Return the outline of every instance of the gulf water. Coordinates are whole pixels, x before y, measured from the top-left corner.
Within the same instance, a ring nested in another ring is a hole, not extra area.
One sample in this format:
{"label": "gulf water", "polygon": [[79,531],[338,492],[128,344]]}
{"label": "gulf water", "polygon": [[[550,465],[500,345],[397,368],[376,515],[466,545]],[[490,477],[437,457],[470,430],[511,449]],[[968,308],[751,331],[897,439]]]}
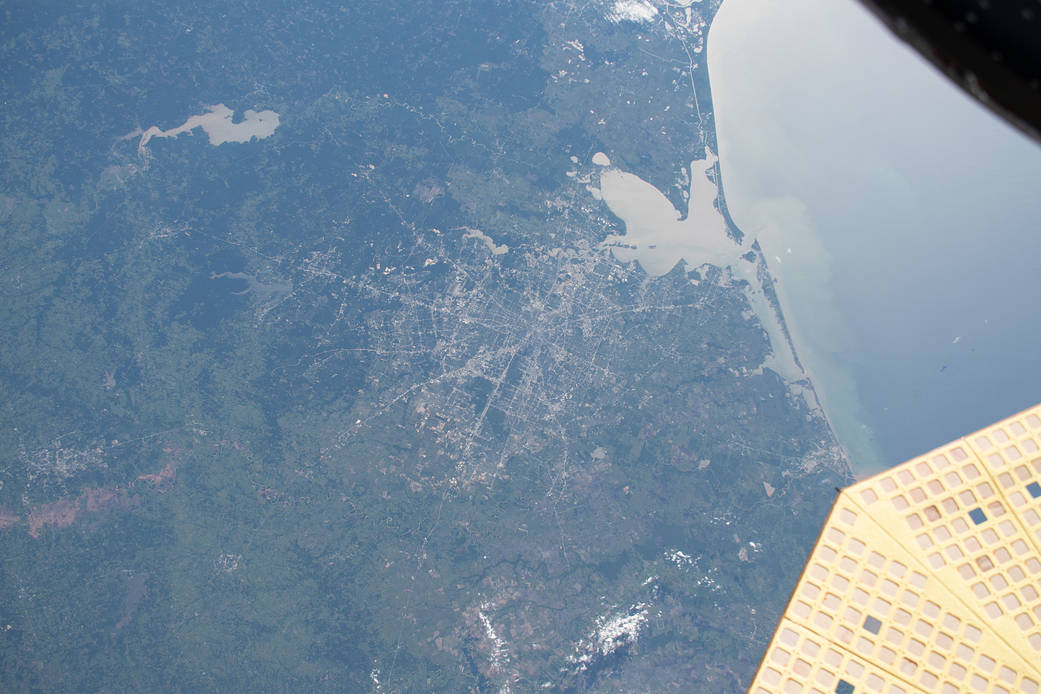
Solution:
{"label": "gulf water", "polygon": [[1038,317],[1041,251],[1041,148],[968,98],[852,0],[725,0],[712,26],[707,50],[723,186],[732,217],[745,233],[759,239],[769,260],[799,356],[811,373],[840,441],[847,447],[855,473],[873,473],[1041,401],[1041,322]]}

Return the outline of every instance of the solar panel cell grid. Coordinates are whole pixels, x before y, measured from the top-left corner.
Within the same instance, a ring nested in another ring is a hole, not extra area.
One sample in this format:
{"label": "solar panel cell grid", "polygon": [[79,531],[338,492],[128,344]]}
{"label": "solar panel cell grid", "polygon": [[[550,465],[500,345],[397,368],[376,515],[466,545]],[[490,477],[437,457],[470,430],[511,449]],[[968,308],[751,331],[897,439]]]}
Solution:
{"label": "solar panel cell grid", "polygon": [[[794,691],[797,682],[800,691],[837,691],[847,683],[857,691],[887,691],[885,687],[902,687],[904,692],[971,692],[1040,694],[1041,671],[1041,408],[1034,408],[844,490],[837,499],[769,649],[774,649],[782,632],[800,643],[812,641],[818,645],[817,656],[805,655],[783,667],[775,660],[766,679],[765,659],[751,691]],[[858,674],[829,670],[836,679],[811,683],[797,672],[820,673],[813,658],[836,651]]]}

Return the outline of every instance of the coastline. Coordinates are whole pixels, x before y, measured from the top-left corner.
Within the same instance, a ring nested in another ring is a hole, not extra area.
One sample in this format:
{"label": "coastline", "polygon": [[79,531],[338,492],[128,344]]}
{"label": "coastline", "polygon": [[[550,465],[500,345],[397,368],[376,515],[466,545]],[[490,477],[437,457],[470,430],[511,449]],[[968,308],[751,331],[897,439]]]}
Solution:
{"label": "coastline", "polygon": [[820,372],[809,366],[815,362],[797,328],[787,321],[788,297],[776,271],[771,271],[769,237],[762,235],[754,240],[742,231],[730,214],[722,185],[722,170],[718,156],[707,149],[705,157],[691,162],[688,207],[685,214],[676,209],[660,190],[633,174],[613,167],[605,154],[597,152],[591,161],[599,171],[598,196],[624,224],[624,234],[607,236],[602,245],[623,262],[637,261],[650,276],[662,276],[681,262],[692,268],[707,264],[728,270],[732,278],[745,283],[744,296],[769,341],[770,352],[758,370],[770,369],[784,380],[793,396],[802,398],[811,414],[820,417],[829,431],[842,461],[838,470],[852,480],[855,460],[867,457],[851,447],[848,431],[828,407],[827,388],[821,385]]}
{"label": "coastline", "polygon": [[[795,364],[802,372],[803,378],[790,384],[800,388],[802,396],[811,410],[821,417],[830,431],[840,453],[844,467],[841,471],[853,482],[859,475],[854,468],[853,461],[848,448],[839,433],[817,386],[817,378],[813,370],[804,360],[800,359],[800,353],[785,316],[782,304],[778,279],[771,271],[764,251],[758,239],[753,239],[751,246],[756,258],[755,264],[760,286],[766,302],[780,327]],[[722,178],[721,165],[718,158],[714,170],[716,175],[717,191],[716,206],[726,222],[728,229],[736,238],[743,239],[746,235],[736,223],[730,213],[727,203]],[[813,403],[808,398],[812,395]]]}
{"label": "coastline", "polygon": [[[714,126],[719,157],[718,168],[719,209],[730,227],[758,248],[762,289],[802,373],[808,402],[812,399],[842,451],[849,476],[876,472],[888,467],[867,418],[850,360],[857,354],[858,343],[844,313],[838,308],[832,255],[823,243],[816,217],[803,201],[788,191],[791,181],[805,179],[808,166],[805,154],[779,125],[787,122],[775,110],[755,107],[762,96],[745,77],[750,36],[765,34],[784,46],[784,40],[764,18],[761,0],[752,0],[744,6],[733,1],[724,4],[714,19],[707,44],[708,69],[713,86]],[[748,173],[765,157],[773,166],[762,179],[747,180]]]}

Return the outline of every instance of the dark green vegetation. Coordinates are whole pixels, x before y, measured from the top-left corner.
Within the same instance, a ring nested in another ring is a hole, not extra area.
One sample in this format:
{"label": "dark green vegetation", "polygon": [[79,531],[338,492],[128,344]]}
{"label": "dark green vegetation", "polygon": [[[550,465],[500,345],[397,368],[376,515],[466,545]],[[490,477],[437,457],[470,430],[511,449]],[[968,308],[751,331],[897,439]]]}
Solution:
{"label": "dark green vegetation", "polygon": [[[213,4],[103,2],[90,9],[16,2],[1,9],[0,156],[0,422],[0,689],[7,691],[741,691],[746,686],[842,476],[843,462],[824,423],[772,371],[758,369],[770,347],[737,286],[713,267],[652,279],[597,248],[619,225],[586,188],[597,181],[589,157],[600,149],[683,205],[684,167],[713,140],[702,46],[713,2],[659,16],[651,23],[612,22],[610,2],[409,2]],[[201,133],[151,141],[142,155],[134,127],[174,127],[213,103],[279,112],[282,123],[270,139],[213,147]],[[509,249],[494,255],[476,230]]]}

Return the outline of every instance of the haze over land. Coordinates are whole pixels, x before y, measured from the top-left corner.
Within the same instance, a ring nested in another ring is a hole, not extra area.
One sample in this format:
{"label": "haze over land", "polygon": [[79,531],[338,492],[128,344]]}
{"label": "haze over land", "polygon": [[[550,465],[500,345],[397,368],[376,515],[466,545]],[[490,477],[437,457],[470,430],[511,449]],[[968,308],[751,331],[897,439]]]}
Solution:
{"label": "haze over land", "polygon": [[0,26],[0,161],[0,389],[4,393],[0,435],[0,691],[91,691],[210,691],[599,693],[744,691],[838,486],[849,480],[844,456],[786,345],[761,253],[717,211],[716,138],[704,54],[716,0],[520,0],[469,11],[435,0],[262,2],[218,7],[174,1],[149,6],[102,1],[38,7],[14,3]]}

